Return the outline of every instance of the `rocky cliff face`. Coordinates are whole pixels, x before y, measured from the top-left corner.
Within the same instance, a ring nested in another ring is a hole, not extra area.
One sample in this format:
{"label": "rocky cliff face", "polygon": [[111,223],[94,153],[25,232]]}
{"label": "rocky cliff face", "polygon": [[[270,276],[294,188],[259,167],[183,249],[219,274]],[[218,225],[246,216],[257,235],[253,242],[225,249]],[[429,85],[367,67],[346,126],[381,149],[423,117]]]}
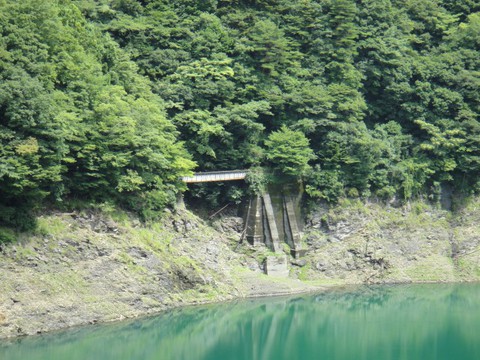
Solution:
{"label": "rocky cliff face", "polygon": [[303,278],[348,283],[364,283],[438,281],[472,281],[480,279],[480,201],[476,198],[453,213],[419,202],[400,207],[392,207],[374,203],[362,203],[358,201],[344,201],[339,205],[332,208],[317,206],[308,217],[305,232],[305,240],[309,248],[305,267],[296,273]]}
{"label": "rocky cliff face", "polygon": [[262,270],[262,256],[268,249],[252,249],[248,244],[239,242],[243,227],[241,218],[230,216],[215,220],[211,226],[187,211],[166,215],[163,221],[146,226],[127,214],[114,210],[48,214],[39,218],[39,227],[34,234],[22,234],[16,243],[0,247],[0,338],[34,334],[78,325],[117,320],[154,313],[177,306],[224,300],[238,297],[259,296],[318,290],[322,287],[304,284],[293,279],[274,279],[264,276]]}
{"label": "rocky cliff face", "polygon": [[232,269],[238,266],[238,256],[228,248],[228,239],[215,232],[189,213],[170,215],[160,224],[144,227],[137,221],[126,218],[113,220],[110,216],[100,213],[89,212],[66,214],[56,213],[39,218],[40,225],[36,234],[25,235],[17,244],[2,247],[0,255],[0,337],[37,333],[74,325],[114,320],[155,312],[173,306],[229,298],[240,295],[231,280]]}
{"label": "rocky cliff face", "polygon": [[[290,261],[290,279],[278,279],[263,275],[263,260],[273,254],[264,246],[252,247],[245,241],[239,242],[243,227],[241,218],[230,216],[213,220],[211,226],[187,211],[168,215],[161,222],[145,226],[127,214],[116,211],[91,211],[68,213],[54,213],[40,217],[37,233],[21,235],[18,242],[0,247],[0,338],[43,332],[77,325],[116,320],[153,313],[175,306],[250,296],[260,296],[319,290],[331,285],[365,283],[436,281],[480,281],[480,199],[475,199],[454,214],[419,202],[401,208],[357,201],[345,201],[334,207],[316,206],[307,218],[303,240],[308,251],[304,258]],[[285,252],[289,254],[289,247],[284,243]]]}

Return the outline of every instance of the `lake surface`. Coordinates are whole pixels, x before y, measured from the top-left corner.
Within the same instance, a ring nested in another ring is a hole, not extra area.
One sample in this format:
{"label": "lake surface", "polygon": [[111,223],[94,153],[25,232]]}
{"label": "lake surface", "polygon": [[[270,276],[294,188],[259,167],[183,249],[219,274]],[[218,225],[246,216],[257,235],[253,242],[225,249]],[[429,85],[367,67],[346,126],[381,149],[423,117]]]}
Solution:
{"label": "lake surface", "polygon": [[113,324],[85,327],[57,333],[0,342],[0,359],[4,360],[107,359],[252,359],[366,359],[370,360],[379,359],[442,359],[457,360],[480,359],[480,284],[427,284],[413,285],[361,287],[334,291],[315,295],[247,300],[224,304],[192,307],[166,312],[156,317]]}

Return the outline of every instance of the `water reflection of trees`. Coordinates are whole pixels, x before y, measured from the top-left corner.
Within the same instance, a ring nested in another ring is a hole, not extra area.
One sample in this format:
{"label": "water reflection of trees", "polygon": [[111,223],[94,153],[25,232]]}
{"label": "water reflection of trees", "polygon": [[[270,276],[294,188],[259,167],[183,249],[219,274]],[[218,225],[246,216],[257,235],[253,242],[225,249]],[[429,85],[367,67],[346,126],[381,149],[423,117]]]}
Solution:
{"label": "water reflection of trees", "polygon": [[[92,352],[96,358],[135,359],[291,359],[301,358],[364,359],[440,358],[455,348],[455,358],[468,358],[467,350],[480,355],[480,345],[477,340],[480,321],[479,303],[480,287],[472,285],[414,285],[410,286],[375,286],[335,291],[309,296],[242,301],[235,303],[195,307],[168,312],[158,317],[109,326],[82,329],[61,335],[26,339],[20,342],[23,350],[21,359],[30,358],[28,351],[38,354],[43,350],[50,351],[48,359],[60,358],[79,359],[89,358],[85,352]],[[0,358],[16,358],[3,355],[0,347]]]}

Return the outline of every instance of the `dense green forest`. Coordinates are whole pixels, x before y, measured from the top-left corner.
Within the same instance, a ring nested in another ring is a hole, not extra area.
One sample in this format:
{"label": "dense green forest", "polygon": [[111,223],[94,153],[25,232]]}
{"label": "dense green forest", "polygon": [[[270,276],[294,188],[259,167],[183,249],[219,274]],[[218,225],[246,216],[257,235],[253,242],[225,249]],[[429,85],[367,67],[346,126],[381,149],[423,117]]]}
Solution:
{"label": "dense green forest", "polygon": [[[289,176],[302,177],[309,196],[332,202],[343,196],[408,199],[425,195],[436,201],[444,185],[466,195],[480,190],[480,2],[475,0],[44,0],[0,0],[0,220],[4,225],[26,228],[32,224],[32,211],[46,203],[57,204],[75,199],[115,202],[148,218],[175,200],[175,195],[185,187],[178,179],[194,170],[219,170],[267,166]],[[200,197],[239,197],[238,188],[219,195],[220,186],[195,189]]]}

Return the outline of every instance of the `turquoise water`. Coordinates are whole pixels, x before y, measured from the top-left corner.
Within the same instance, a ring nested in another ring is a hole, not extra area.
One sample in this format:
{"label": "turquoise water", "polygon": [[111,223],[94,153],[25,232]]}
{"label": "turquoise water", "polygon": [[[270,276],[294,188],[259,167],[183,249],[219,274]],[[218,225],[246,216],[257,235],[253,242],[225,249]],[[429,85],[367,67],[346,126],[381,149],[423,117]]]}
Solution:
{"label": "turquoise water", "polygon": [[84,327],[58,333],[0,342],[0,360],[59,359],[223,359],[383,359],[445,359],[454,360],[480,359],[480,284],[439,285],[428,284],[424,285],[378,286],[339,290],[314,295],[239,301],[235,303],[194,307],[171,311],[152,318],[114,324]]}

